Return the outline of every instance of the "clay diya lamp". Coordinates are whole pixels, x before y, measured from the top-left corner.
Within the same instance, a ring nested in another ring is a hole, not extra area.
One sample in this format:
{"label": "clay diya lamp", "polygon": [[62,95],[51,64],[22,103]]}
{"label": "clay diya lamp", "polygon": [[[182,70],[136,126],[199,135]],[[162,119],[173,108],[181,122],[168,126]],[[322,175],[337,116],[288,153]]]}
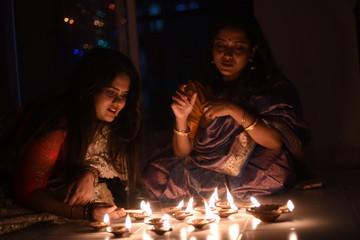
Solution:
{"label": "clay diya lamp", "polygon": [[180,211],[184,208],[174,207],[165,207],[167,208],[163,208],[160,210],[164,213],[166,213],[170,215],[177,211]]}
{"label": "clay diya lamp", "polygon": [[274,204],[264,204],[266,205],[261,205],[257,207],[251,207],[246,209],[246,212],[251,214],[262,221],[267,222],[271,222],[277,219],[283,212],[284,211],[280,208],[281,206],[282,205]]}
{"label": "clay diya lamp", "polygon": [[163,235],[167,232],[172,231],[172,227],[168,224],[167,226],[163,226],[165,225],[163,224],[159,225],[154,225],[151,229],[151,231],[155,232],[158,235]]}
{"label": "clay diya lamp", "polygon": [[89,222],[88,226],[92,227],[95,231],[105,231],[106,229],[110,224],[111,223],[106,223],[102,221],[96,221],[94,222]]}
{"label": "clay diya lamp", "polygon": [[214,222],[215,219],[198,218],[189,218],[191,219],[184,221],[188,224],[193,226],[197,229],[201,229],[206,225],[211,223]]}
{"label": "clay diya lamp", "polygon": [[160,218],[145,218],[144,223],[150,225],[161,225],[165,222],[164,221],[163,219],[159,217]]}
{"label": "clay diya lamp", "polygon": [[108,227],[106,230],[111,233],[115,235],[116,238],[125,237],[127,237],[131,235],[131,234],[128,228],[121,226],[118,226],[114,227]]}
{"label": "clay diya lamp", "polygon": [[129,215],[134,218],[136,220],[144,220],[145,218],[150,216],[150,215],[144,212],[142,213],[133,213]]}
{"label": "clay diya lamp", "polygon": [[185,218],[193,215],[192,213],[184,211],[177,211],[173,213],[172,212],[171,216],[178,220],[184,220]]}
{"label": "clay diya lamp", "polygon": [[229,202],[220,202],[216,203],[216,206],[220,207],[222,209],[231,209],[231,203]]}
{"label": "clay diya lamp", "polygon": [[217,214],[218,214],[219,217],[222,218],[226,218],[233,214],[234,214],[238,212],[238,210],[230,209],[220,209],[214,213]]}

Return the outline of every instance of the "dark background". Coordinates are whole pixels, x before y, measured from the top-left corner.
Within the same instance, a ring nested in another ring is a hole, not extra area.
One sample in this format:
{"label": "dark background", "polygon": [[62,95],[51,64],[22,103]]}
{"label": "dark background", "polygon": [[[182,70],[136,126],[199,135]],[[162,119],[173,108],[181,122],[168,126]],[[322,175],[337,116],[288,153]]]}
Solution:
{"label": "dark background", "polygon": [[[237,9],[240,14],[254,14],[260,22],[272,48],[276,60],[284,72],[298,88],[303,104],[305,117],[311,126],[313,133],[312,143],[306,149],[307,159],[314,168],[342,167],[346,168],[359,167],[360,157],[360,114],[359,107],[360,101],[359,52],[357,32],[359,28],[359,5],[357,0],[300,1],[266,0],[142,0],[135,1],[136,10],[129,12],[129,0],[44,0],[36,1],[14,0],[3,0],[1,4],[0,37],[1,64],[0,69],[0,116],[10,113],[18,107],[25,105],[61,83],[84,52],[91,47],[101,46],[120,50],[128,55],[136,47],[138,51],[138,58],[133,60],[138,67],[143,81],[143,96],[145,111],[145,126],[147,151],[151,152],[156,145],[168,141],[171,134],[173,116],[170,107],[171,96],[179,84],[185,81],[204,51],[210,24],[218,12],[228,8]],[[128,22],[135,14],[137,42],[130,42]]]}

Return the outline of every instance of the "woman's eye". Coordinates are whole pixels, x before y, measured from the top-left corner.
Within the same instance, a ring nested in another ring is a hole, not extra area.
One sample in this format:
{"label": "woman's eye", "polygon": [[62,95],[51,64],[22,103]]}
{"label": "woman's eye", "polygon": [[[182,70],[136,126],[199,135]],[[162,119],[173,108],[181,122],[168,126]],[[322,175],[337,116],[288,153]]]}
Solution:
{"label": "woman's eye", "polygon": [[224,48],[227,47],[223,44],[215,44],[215,47],[220,50],[226,49]]}
{"label": "woman's eye", "polygon": [[106,91],[105,89],[105,92],[108,96],[113,97],[115,94],[115,92],[111,90],[107,89]]}

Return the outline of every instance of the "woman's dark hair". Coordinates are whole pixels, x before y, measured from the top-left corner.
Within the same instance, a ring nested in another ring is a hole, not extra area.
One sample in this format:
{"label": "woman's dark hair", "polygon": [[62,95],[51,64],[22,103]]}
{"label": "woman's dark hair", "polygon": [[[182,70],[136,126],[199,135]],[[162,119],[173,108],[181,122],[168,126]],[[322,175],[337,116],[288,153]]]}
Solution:
{"label": "woman's dark hair", "polygon": [[138,176],[140,159],[142,124],[141,83],[137,71],[129,58],[117,51],[103,48],[98,48],[87,51],[80,60],[61,94],[56,94],[45,102],[35,107],[30,108],[29,120],[27,124],[32,130],[23,137],[26,142],[49,131],[62,128],[67,129],[67,137],[64,146],[64,150],[61,156],[67,164],[67,171],[76,170],[82,163],[85,157],[88,147],[92,140],[98,128],[104,124],[96,118],[94,103],[95,97],[103,90],[111,85],[115,77],[119,74],[127,74],[130,78],[130,87],[125,106],[120,112],[113,122],[109,123],[111,131],[108,137],[108,147],[111,163],[117,169],[119,168],[115,161],[120,158],[125,158],[127,163],[129,184],[130,187],[134,187]]}
{"label": "woman's dark hair", "polygon": [[80,164],[84,158],[88,147],[98,126],[95,113],[94,104],[94,99],[96,95],[111,85],[115,77],[119,74],[127,74],[130,78],[130,88],[125,107],[121,110],[119,114],[110,125],[111,131],[108,140],[108,148],[111,159],[116,170],[118,167],[115,163],[119,157],[125,158],[127,163],[130,186],[134,186],[139,170],[140,154],[140,138],[142,122],[141,85],[138,73],[130,60],[125,55],[109,49],[97,48],[86,53],[79,63],[72,78],[74,83],[70,89],[70,98],[75,101],[70,103],[69,114],[69,141],[67,141],[67,150],[68,158],[75,160],[74,162]]}
{"label": "woman's dark hair", "polygon": [[[260,92],[266,88],[266,78],[270,75],[274,75],[278,70],[262,31],[256,19],[252,16],[243,16],[223,15],[214,20],[214,23],[209,33],[209,43],[202,61],[192,74],[190,78],[200,81],[211,89],[215,94],[220,92],[224,87],[224,82],[222,78],[222,75],[212,62],[213,60],[212,51],[215,37],[222,29],[237,29],[243,31],[250,43],[250,48],[256,47],[255,56],[254,54],[253,62],[248,64],[242,71],[241,77],[231,84],[236,84],[237,88],[232,85],[231,89],[233,89],[242,100],[246,100],[251,95]],[[250,67],[255,67],[255,70],[251,70]]]}

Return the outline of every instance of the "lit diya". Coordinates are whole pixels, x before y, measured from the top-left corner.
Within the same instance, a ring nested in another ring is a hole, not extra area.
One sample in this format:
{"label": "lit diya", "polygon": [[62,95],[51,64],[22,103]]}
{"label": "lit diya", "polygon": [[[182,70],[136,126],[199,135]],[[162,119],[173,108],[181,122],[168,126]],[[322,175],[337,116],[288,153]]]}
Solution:
{"label": "lit diya", "polygon": [[160,210],[164,213],[168,214],[172,214],[183,209],[184,205],[184,200],[183,200],[175,207],[169,207],[163,208]]}
{"label": "lit diya", "polygon": [[144,223],[150,225],[163,225],[164,223],[164,221],[169,221],[170,217],[168,214],[164,214],[161,218],[157,217],[158,218],[145,218]]}
{"label": "lit diya", "polygon": [[167,232],[172,231],[172,228],[168,221],[169,220],[163,220],[163,223],[159,225],[155,225],[151,228],[151,232],[152,231],[159,235],[163,235]]}
{"label": "lit diya", "polygon": [[214,212],[216,214],[220,216],[218,217],[225,218],[226,218],[233,214],[239,213],[238,212],[238,210],[236,210],[229,208],[231,209],[220,209]]}
{"label": "lit diya", "polygon": [[131,235],[130,231],[131,225],[131,220],[128,214],[125,221],[125,226],[120,226],[108,227],[105,229],[109,232],[114,234],[116,238],[123,237],[127,237]]}
{"label": "lit diya", "polygon": [[134,218],[136,219],[134,220],[143,220],[147,217],[150,217],[152,215],[152,211],[149,202],[145,203],[145,201],[141,201],[140,206],[141,210],[125,210],[125,212],[130,213],[130,216]]}
{"label": "lit diya", "polygon": [[215,218],[210,219],[202,218],[190,218],[184,221],[186,222],[186,223],[193,226],[197,229],[201,229],[206,225],[211,223],[215,221]]}
{"label": "lit diya", "polygon": [[246,212],[251,214],[262,221],[267,222],[271,222],[275,220],[283,213],[289,213],[293,211],[294,207],[293,203],[289,200],[286,206],[277,204],[261,204],[261,205],[256,201],[253,200],[256,198],[252,198],[252,202],[254,202],[255,207],[246,208]]}
{"label": "lit diya", "polygon": [[99,221],[89,222],[88,226],[92,227],[95,231],[105,231],[106,229],[110,224],[110,219],[108,214],[106,214],[104,215],[104,219],[103,221]]}
{"label": "lit diya", "polygon": [[178,220],[184,220],[185,218],[193,215],[192,213],[185,211],[177,211],[173,213],[172,212],[171,216]]}

